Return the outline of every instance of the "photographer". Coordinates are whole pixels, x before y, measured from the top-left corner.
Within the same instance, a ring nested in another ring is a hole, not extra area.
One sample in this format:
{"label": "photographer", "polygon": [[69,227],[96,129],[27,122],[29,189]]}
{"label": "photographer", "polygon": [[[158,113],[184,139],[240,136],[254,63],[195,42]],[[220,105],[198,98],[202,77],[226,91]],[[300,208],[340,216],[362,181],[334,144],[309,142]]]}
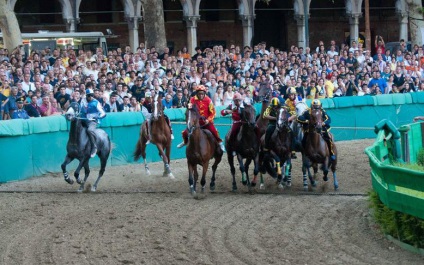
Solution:
{"label": "photographer", "polygon": [[385,43],[382,36],[376,35],[375,40],[375,51],[377,54],[378,49],[381,49],[381,53],[384,54],[385,54]]}
{"label": "photographer", "polygon": [[354,74],[351,74],[346,77],[348,78],[345,87],[346,87],[346,91],[345,95],[348,96],[358,95],[358,92],[362,91],[358,88],[358,83],[356,79]]}

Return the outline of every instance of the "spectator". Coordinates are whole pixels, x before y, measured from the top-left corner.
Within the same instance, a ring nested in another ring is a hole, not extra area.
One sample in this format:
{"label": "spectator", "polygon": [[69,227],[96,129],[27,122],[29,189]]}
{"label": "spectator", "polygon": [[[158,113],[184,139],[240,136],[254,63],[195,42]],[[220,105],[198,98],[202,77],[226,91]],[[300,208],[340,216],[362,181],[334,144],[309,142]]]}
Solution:
{"label": "spectator", "polygon": [[37,95],[35,94],[34,93],[31,97],[31,103],[25,106],[26,110],[26,111],[30,117],[41,117],[41,112],[40,108],[37,103],[38,99]]}
{"label": "spectator", "polygon": [[23,96],[16,99],[17,107],[17,108],[13,113],[11,117],[13,119],[29,119],[30,117],[24,108],[24,106],[25,96],[24,98]]}

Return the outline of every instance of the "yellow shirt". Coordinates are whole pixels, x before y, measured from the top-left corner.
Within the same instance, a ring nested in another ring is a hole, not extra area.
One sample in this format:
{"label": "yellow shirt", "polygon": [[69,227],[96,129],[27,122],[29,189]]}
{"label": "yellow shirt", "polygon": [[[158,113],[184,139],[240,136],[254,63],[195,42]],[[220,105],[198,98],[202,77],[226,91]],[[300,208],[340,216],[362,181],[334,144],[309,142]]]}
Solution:
{"label": "yellow shirt", "polygon": [[329,98],[333,98],[334,86],[334,84],[330,81],[332,80],[326,80],[325,82],[325,86],[327,94],[328,99]]}

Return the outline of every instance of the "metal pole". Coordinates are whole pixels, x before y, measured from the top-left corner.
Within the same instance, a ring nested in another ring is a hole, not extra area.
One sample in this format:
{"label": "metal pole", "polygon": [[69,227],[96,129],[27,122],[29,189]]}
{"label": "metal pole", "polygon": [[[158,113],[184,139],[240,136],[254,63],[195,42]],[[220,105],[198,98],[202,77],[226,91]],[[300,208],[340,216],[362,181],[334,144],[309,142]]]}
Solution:
{"label": "metal pole", "polygon": [[304,48],[304,51],[306,47],[309,47],[309,35],[308,18],[308,10],[307,6],[308,4],[308,0],[304,0],[304,22],[305,26],[304,27],[305,31],[304,42],[304,46],[306,46],[302,48]]}

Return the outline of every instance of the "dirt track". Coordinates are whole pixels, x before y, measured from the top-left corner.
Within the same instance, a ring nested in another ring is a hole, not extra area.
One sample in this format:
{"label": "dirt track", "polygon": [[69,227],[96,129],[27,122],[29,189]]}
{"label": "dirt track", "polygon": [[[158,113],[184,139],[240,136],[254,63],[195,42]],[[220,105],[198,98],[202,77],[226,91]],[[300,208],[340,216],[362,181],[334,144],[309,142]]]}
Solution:
{"label": "dirt track", "polygon": [[[366,193],[371,188],[369,166],[363,149],[371,144],[372,140],[360,141],[338,142],[339,156],[339,195],[333,195],[331,177],[326,190],[321,180],[315,193],[328,195],[303,195],[299,166],[299,161],[295,159],[293,187],[289,190],[279,191],[267,175],[267,190],[251,196],[240,183],[238,193],[231,193],[231,181],[226,156],[218,168],[216,193],[206,192],[204,199],[194,201],[189,193],[185,160],[171,161],[175,180],[161,177],[162,165],[158,163],[150,164],[152,175],[147,177],[141,165],[122,166],[107,168],[104,179],[100,182],[98,193],[76,193],[77,186],[65,183],[61,174],[54,174],[25,181],[0,185],[0,264],[424,264],[424,257],[403,250],[386,240],[376,228],[369,216]],[[89,182],[93,182],[98,171],[93,170]]]}

